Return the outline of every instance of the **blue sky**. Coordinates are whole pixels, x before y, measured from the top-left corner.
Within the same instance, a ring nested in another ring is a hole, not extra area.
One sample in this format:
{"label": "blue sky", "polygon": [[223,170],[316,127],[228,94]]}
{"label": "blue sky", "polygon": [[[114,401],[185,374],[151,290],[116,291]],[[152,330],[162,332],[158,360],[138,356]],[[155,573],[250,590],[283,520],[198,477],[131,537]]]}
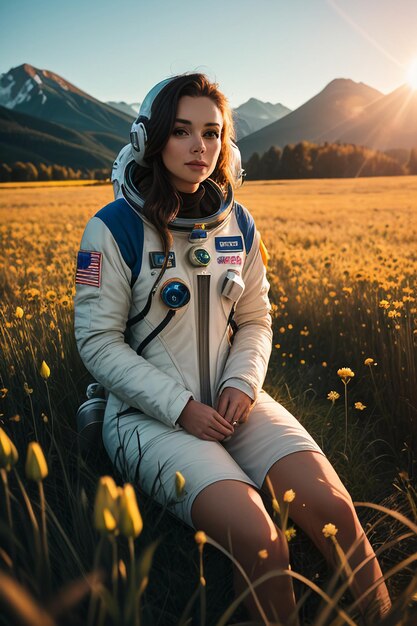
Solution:
{"label": "blue sky", "polygon": [[342,77],[364,82],[386,93],[405,82],[407,69],[417,54],[417,0],[205,0],[76,0],[64,2],[57,0],[2,0],[0,18],[3,24],[0,45],[0,73],[25,62],[55,72],[100,100],[140,101],[155,83],[168,76],[190,70],[202,71],[218,82],[234,107],[253,96],[265,101],[280,102],[294,109],[320,91],[332,79]]}

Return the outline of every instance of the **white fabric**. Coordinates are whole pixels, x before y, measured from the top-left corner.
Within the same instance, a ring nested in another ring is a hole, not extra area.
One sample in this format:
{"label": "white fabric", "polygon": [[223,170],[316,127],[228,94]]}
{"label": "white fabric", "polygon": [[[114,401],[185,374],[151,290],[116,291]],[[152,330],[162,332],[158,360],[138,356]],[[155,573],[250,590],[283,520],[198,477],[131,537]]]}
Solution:
{"label": "white fabric", "polygon": [[[122,256],[119,231],[119,244],[101,217],[92,217],[82,238],[81,250],[102,252],[102,271],[100,288],[78,284],[75,300],[75,333],[80,354],[88,370],[110,392],[105,415],[103,438],[110,457],[132,481],[138,472],[140,485],[187,523],[192,526],[191,507],[195,497],[207,484],[230,477],[260,487],[269,468],[275,460],[298,450],[322,451],[295,418],[261,390],[267,370],[272,338],[268,285],[260,251],[260,234],[255,232],[250,252],[223,253],[216,251],[216,237],[244,237],[234,209],[222,224],[208,231],[208,237],[200,246],[209,251],[212,261],[206,268],[192,266],[189,261],[190,244],[187,232],[173,232],[176,266],[167,270],[154,296],[148,315],[131,329],[125,342],[126,321],[143,310],[158,271],[150,267],[149,252],[162,250],[159,235],[145,219],[141,274],[131,288],[132,272]],[[176,422],[190,397],[200,401],[200,378],[198,352],[198,313],[197,278],[199,274],[210,274],[209,336],[211,396],[215,407],[220,392],[227,386],[237,387],[257,401],[247,424],[237,426],[234,435],[224,444],[203,441],[187,433]],[[149,344],[139,357],[136,348],[164,318],[168,310],[159,296],[160,287],[170,278],[178,278],[187,284],[191,292],[190,301]],[[233,302],[220,294],[227,269],[239,269],[246,287],[236,305],[235,318],[238,329],[231,346],[228,320]],[[175,471],[182,471],[186,480],[186,495],[179,503],[175,497]],[[239,257],[241,264],[225,261],[220,257]],[[115,203],[105,210],[118,211]]]}

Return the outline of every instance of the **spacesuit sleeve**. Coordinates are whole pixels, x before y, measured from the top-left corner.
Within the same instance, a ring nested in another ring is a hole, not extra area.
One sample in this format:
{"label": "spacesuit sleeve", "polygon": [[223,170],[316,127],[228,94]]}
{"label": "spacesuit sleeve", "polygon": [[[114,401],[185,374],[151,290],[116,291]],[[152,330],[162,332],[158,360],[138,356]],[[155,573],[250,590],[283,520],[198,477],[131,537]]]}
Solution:
{"label": "spacesuit sleeve", "polygon": [[260,234],[256,232],[253,244],[247,257],[243,277],[245,284],[245,289],[237,304],[234,319],[238,328],[234,338],[218,388],[218,393],[228,386],[237,388],[244,392],[255,400],[262,387],[267,371],[272,345],[272,334],[270,310],[270,305],[268,297],[269,285],[260,249]]}
{"label": "spacesuit sleeve", "polygon": [[92,270],[80,268],[79,262],[77,272],[75,304],[75,334],[78,348],[82,359],[87,369],[103,386],[129,405],[173,427],[192,394],[173,378],[156,368],[145,359],[137,354],[125,341],[124,335],[131,302],[131,271],[125,262],[116,241],[107,226],[99,218],[95,217],[88,223],[81,242],[81,254],[87,255],[92,253],[96,263]]}

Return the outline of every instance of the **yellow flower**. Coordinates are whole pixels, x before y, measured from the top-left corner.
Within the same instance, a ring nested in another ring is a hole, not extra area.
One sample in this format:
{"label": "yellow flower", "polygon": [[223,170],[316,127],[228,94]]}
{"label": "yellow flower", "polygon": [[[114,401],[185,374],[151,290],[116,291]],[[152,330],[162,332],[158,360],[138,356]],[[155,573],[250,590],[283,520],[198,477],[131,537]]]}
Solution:
{"label": "yellow flower", "polygon": [[323,527],[322,532],[326,538],[337,535],[338,530],[333,523],[328,523]]}
{"label": "yellow flower", "polygon": [[131,484],[128,483],[124,485],[123,492],[120,499],[120,510],[119,529],[122,534],[127,537],[136,538],[141,532],[143,528],[143,521],[138,506],[134,489]]}
{"label": "yellow flower", "polygon": [[270,259],[270,256],[266,247],[261,238],[260,243],[260,251],[262,260],[265,267],[267,267],[268,263]]}
{"label": "yellow flower", "polygon": [[390,318],[394,318],[401,317],[401,313],[399,311],[395,310],[390,310],[388,313],[388,317]]}
{"label": "yellow flower", "polygon": [[269,557],[267,549],[262,549],[258,551],[258,556],[263,560]]}
{"label": "yellow flower", "polygon": [[27,395],[31,395],[33,392],[33,388],[30,388],[27,383],[26,381],[23,386],[24,390],[24,391]]}
{"label": "yellow flower", "polygon": [[355,409],[363,411],[366,407],[366,405],[362,404],[362,402],[355,402],[354,406],[355,408]]}
{"label": "yellow flower", "polygon": [[60,305],[65,307],[69,306],[70,302],[70,298],[67,296],[62,296],[59,300]]}
{"label": "yellow flower", "polygon": [[10,461],[11,447],[11,440],[2,428],[0,428],[0,467],[4,468],[9,466]]}
{"label": "yellow flower", "polygon": [[327,367],[327,362],[323,361],[322,363],[322,367]]}
{"label": "yellow flower", "polygon": [[7,396],[8,390],[7,388],[0,388],[0,399],[4,399]]}
{"label": "yellow flower", "polygon": [[330,391],[327,396],[327,399],[332,401],[333,402],[340,398],[340,394],[336,391]]}
{"label": "yellow flower", "polygon": [[49,378],[50,374],[50,369],[48,365],[47,365],[45,361],[42,361],[40,372],[41,377],[45,379],[46,380]]}
{"label": "yellow flower", "polygon": [[276,513],[280,514],[280,508],[277,500],[274,496],[272,500],[272,505],[273,509]]}
{"label": "yellow flower", "polygon": [[57,299],[57,295],[55,291],[51,290],[48,290],[45,295],[45,298],[51,302],[55,301]]}
{"label": "yellow flower", "polygon": [[[94,520],[94,527],[101,532],[111,532],[116,529],[117,522],[119,515],[119,505],[118,490],[113,478],[109,476],[104,476],[100,478],[95,498],[93,518]],[[108,513],[109,513],[115,521],[113,528],[111,528],[113,523]]]}
{"label": "yellow flower", "polygon": [[384,299],[379,302],[379,307],[381,308],[388,309],[390,307],[390,303],[388,302],[389,301]]}
{"label": "yellow flower", "polygon": [[123,560],[120,559],[118,564],[118,568],[119,572],[121,578],[125,581],[127,580],[127,573],[126,566]]}
{"label": "yellow flower", "polygon": [[9,418],[9,421],[15,422],[17,423],[21,421],[21,418],[19,414],[16,414]]}
{"label": "yellow flower", "polygon": [[26,475],[28,479],[38,482],[43,480],[48,474],[48,466],[44,454],[40,445],[36,442],[31,442],[28,446],[25,469]]}
{"label": "yellow flower", "polygon": [[185,482],[186,482],[184,477],[181,472],[177,471],[175,475],[175,485],[177,498],[180,498],[182,495],[184,490]]}
{"label": "yellow flower", "polygon": [[344,383],[348,383],[351,378],[355,376],[354,372],[349,368],[346,367],[338,369],[337,373],[340,378],[342,378],[342,379]]}
{"label": "yellow flower", "polygon": [[17,306],[15,312],[15,317],[19,319],[21,319],[23,317],[24,313],[23,309],[19,306]]}
{"label": "yellow flower", "polygon": [[365,365],[368,366],[373,364],[374,363],[374,359],[372,358],[366,358],[364,362]]}
{"label": "yellow flower", "polygon": [[288,542],[296,536],[296,530],[294,527],[290,527],[285,530],[285,535]]}
{"label": "yellow flower", "polygon": [[195,542],[199,545],[204,545],[207,541],[207,537],[205,532],[203,531],[197,531],[194,536]]}
{"label": "yellow flower", "polygon": [[8,436],[4,430],[0,426],[0,467],[9,471],[13,465],[17,462],[18,458],[18,453],[16,448],[12,441]]}
{"label": "yellow flower", "polygon": [[294,500],[296,495],[294,491],[292,489],[288,489],[290,490],[285,491],[283,498],[284,502],[290,503]]}
{"label": "yellow flower", "polygon": [[117,522],[115,518],[109,509],[105,508],[103,511],[103,529],[107,532],[111,533],[116,530]]}

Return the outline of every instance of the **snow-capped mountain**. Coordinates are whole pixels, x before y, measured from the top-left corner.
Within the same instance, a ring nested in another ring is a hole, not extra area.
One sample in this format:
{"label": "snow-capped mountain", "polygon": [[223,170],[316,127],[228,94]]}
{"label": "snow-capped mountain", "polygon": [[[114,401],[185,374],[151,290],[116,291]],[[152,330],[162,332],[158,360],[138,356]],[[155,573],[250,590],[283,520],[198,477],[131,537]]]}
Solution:
{"label": "snow-capped mountain", "polygon": [[128,139],[131,121],[130,117],[106,104],[101,102],[51,71],[38,69],[28,64],[24,64],[12,69],[7,73],[0,75],[0,105],[12,110],[24,113],[56,123],[61,124],[78,131],[105,132]]}

